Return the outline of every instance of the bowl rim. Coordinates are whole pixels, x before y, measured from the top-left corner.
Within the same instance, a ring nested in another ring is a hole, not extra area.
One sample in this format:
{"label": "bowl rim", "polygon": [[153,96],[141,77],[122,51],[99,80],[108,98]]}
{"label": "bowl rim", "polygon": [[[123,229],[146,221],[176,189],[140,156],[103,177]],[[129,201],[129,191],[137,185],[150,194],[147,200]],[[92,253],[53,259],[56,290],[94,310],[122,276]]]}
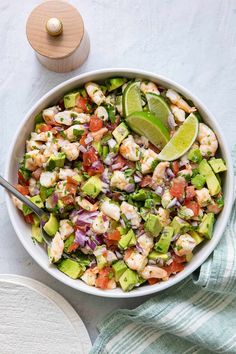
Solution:
{"label": "bowl rim", "polygon": [[[7,208],[13,227],[21,243],[29,254],[38,264],[42,268],[53,277],[65,284],[77,290],[96,296],[112,298],[128,298],[139,297],[157,293],[175,285],[183,280],[195,271],[205,261],[215,248],[223,235],[232,207],[235,194],[229,191],[234,191],[234,178],[232,161],[229,149],[225,138],[218,123],[213,115],[201,101],[186,88],[172,80],[164,76],[140,69],[128,68],[105,68],[84,73],[75,76],[61,83],[50,90],[39,99],[27,112],[19,125],[11,142],[6,160],[5,172],[4,174],[6,179],[10,180],[10,163],[12,154],[19,134],[25,125],[29,121],[31,116],[36,109],[51,96],[55,94],[65,87],[78,81],[82,81],[88,77],[101,75],[105,76],[114,75],[120,76],[124,75],[136,77],[146,77],[153,78],[154,81],[163,81],[166,85],[174,88],[185,96],[191,98],[196,106],[202,110],[207,117],[220,139],[223,147],[228,168],[227,173],[227,201],[223,210],[224,214],[223,218],[215,231],[212,239],[203,247],[204,251],[199,259],[195,259],[194,264],[189,263],[189,266],[175,276],[164,282],[149,286],[140,287],[138,291],[132,291],[126,293],[122,291],[116,292],[117,289],[111,290],[103,290],[83,284],[66,276],[59,271],[54,273],[48,264],[43,264],[36,252],[33,252],[28,245],[22,232],[18,228],[13,213],[13,208],[15,208],[12,203],[9,194],[5,192]],[[94,81],[99,80],[99,78],[95,78]]]}

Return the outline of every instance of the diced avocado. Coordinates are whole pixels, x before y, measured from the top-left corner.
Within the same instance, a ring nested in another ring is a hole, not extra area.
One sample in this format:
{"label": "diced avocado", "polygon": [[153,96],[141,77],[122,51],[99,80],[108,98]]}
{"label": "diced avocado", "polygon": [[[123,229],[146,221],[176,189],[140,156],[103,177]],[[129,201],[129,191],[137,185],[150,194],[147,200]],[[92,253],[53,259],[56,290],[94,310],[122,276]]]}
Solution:
{"label": "diced avocado", "polygon": [[[107,265],[107,260],[105,256],[102,253],[96,256],[97,265],[98,269],[102,269],[103,268]],[[103,248],[103,246],[97,246],[96,249],[96,251]]]}
{"label": "diced avocado", "polygon": [[177,216],[175,216],[170,225],[171,226],[173,227],[175,235],[176,234],[182,234],[190,230],[191,229],[191,225],[186,221]]}
{"label": "diced avocado", "polygon": [[192,237],[195,241],[197,245],[204,241],[204,238],[201,236],[195,231],[191,231],[189,232]]}
{"label": "diced avocado", "polygon": [[186,257],[186,262],[190,262],[191,261],[193,257],[193,253],[191,252],[189,253],[187,253],[185,257]]}
{"label": "diced avocado", "polygon": [[156,251],[152,251],[150,254],[149,252],[148,259],[152,260],[156,260],[160,258],[161,259],[164,261],[166,261],[171,257],[166,253],[161,253]]}
{"label": "diced avocado", "polygon": [[118,243],[118,247],[122,249],[126,249],[130,246],[132,246],[136,245],[136,237],[132,229],[130,230],[129,230],[127,234],[122,235]]}
{"label": "diced avocado", "polygon": [[33,214],[33,225],[38,226],[40,226],[40,221],[39,217],[35,214]]}
{"label": "diced avocado", "polygon": [[57,266],[59,270],[69,276],[70,278],[75,279],[79,278],[83,273],[83,267],[77,262],[73,260],[69,259],[63,259]]}
{"label": "diced avocado", "polygon": [[163,228],[161,223],[160,218],[158,215],[153,214],[149,214],[146,221],[145,222],[144,226],[145,230],[146,231],[151,234],[151,235],[155,237],[159,235],[162,229]]}
{"label": "diced avocado", "polygon": [[117,228],[117,229],[120,233],[121,236],[127,233],[128,232],[127,228],[125,228],[120,226],[118,227]]}
{"label": "diced avocado", "polygon": [[116,78],[111,78],[106,80],[105,82],[108,89],[108,91],[112,91],[122,86],[127,80],[126,78],[122,78],[118,77]]}
{"label": "diced avocado", "polygon": [[49,188],[42,186],[40,188],[40,196],[43,202],[45,202],[46,199],[50,196],[51,196],[54,191],[54,188]]}
{"label": "diced avocado", "polygon": [[188,154],[188,156],[187,156],[189,160],[195,163],[200,163],[202,160],[203,159],[200,149],[196,148],[197,149],[191,149]]}
{"label": "diced avocado", "polygon": [[157,204],[160,204],[161,198],[157,195],[154,193],[150,194],[149,192],[149,196],[145,201],[144,207],[148,209],[154,208]]}
{"label": "diced avocado", "polygon": [[43,115],[42,117],[42,112],[38,113],[34,118],[35,124],[39,124],[44,122]]}
{"label": "diced avocado", "polygon": [[70,93],[65,95],[64,98],[64,105],[66,109],[70,108],[75,107],[76,103],[76,100],[79,94],[79,92],[73,92],[75,93]]}
{"label": "diced avocado", "polygon": [[206,238],[211,240],[213,232],[214,218],[214,214],[212,213],[207,213],[209,214],[205,214],[202,220],[202,221],[199,226],[197,231]]}
{"label": "diced avocado", "polygon": [[102,146],[102,159],[104,160],[108,154],[109,152],[109,148],[106,144],[105,146]]}
{"label": "diced avocado", "polygon": [[150,210],[145,208],[141,207],[139,213],[140,211],[140,215],[144,221],[146,221],[150,212]]}
{"label": "diced avocado", "polygon": [[66,155],[64,153],[60,152],[56,155],[52,154],[49,158],[47,162],[46,169],[50,171],[55,169],[57,167],[62,168],[64,166]]}
{"label": "diced avocado", "polygon": [[222,160],[224,159],[218,158],[213,158],[209,160],[209,163],[214,172],[217,173],[223,172],[227,170],[227,168],[224,161]]}
{"label": "diced avocado", "polygon": [[[40,196],[38,195],[31,197],[28,199],[31,200],[34,204],[40,208],[43,208],[44,206],[43,202]],[[24,216],[26,216],[32,213],[32,210],[26,205],[24,203],[22,209]]]}
{"label": "diced avocado", "polygon": [[119,279],[119,282],[123,291],[130,291],[139,281],[139,280],[138,276],[136,272],[128,268],[121,276]]}
{"label": "diced avocado", "polygon": [[135,201],[145,201],[147,199],[148,195],[148,191],[145,189],[141,189],[131,195],[131,198]]}
{"label": "diced avocado", "polygon": [[93,140],[92,145],[98,153],[100,157],[102,154],[102,146],[100,141],[94,141]]}
{"label": "diced avocado", "polygon": [[199,171],[201,175],[203,175],[206,179],[207,186],[209,190],[209,193],[213,196],[217,194],[221,191],[221,187],[219,182],[217,178],[212,169],[205,158],[200,162],[199,167]]}
{"label": "diced avocado", "polygon": [[71,178],[74,180],[78,183],[82,182],[83,179],[81,175],[77,174],[79,175],[75,175]]}
{"label": "diced avocado", "polygon": [[74,238],[75,238],[74,234],[71,235],[65,240],[64,245],[64,252],[65,252],[67,253],[69,248],[74,242]]}
{"label": "diced avocado", "polygon": [[172,236],[173,238],[174,231],[173,227],[169,226],[165,226],[163,230],[159,240],[158,241],[155,245],[154,247],[156,251],[163,253],[167,253],[171,242]]}
{"label": "diced avocado", "polygon": [[122,275],[128,268],[124,261],[122,260],[118,260],[120,261],[115,262],[112,266],[113,269],[115,274],[115,280],[118,281],[119,281],[119,280]]}
{"label": "diced avocado", "polygon": [[43,242],[42,233],[40,227],[35,225],[32,225],[32,238],[36,240],[38,243],[42,243]]}
{"label": "diced avocado", "polygon": [[44,231],[50,236],[54,236],[58,230],[59,228],[59,223],[55,215],[51,214],[50,215],[49,220],[47,221],[43,227]]}
{"label": "diced avocado", "polygon": [[124,122],[123,122],[119,124],[112,133],[118,144],[119,144],[129,135],[129,131],[128,128]]}
{"label": "diced avocado", "polygon": [[191,179],[191,184],[195,186],[196,189],[202,189],[204,187],[206,180],[206,178],[200,174],[197,174],[196,176]]}
{"label": "diced avocado", "polygon": [[92,176],[85,182],[81,189],[82,189],[83,193],[93,198],[96,198],[101,191],[102,189],[102,182],[98,176]]}

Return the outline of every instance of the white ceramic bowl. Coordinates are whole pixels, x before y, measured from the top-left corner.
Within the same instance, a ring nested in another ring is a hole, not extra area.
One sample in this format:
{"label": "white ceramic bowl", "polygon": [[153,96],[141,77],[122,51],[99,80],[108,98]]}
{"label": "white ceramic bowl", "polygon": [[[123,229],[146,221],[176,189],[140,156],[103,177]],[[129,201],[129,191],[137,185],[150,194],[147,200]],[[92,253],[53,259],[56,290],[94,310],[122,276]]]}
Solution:
{"label": "white ceramic bowl", "polygon": [[17,175],[18,163],[24,153],[25,146],[25,142],[33,128],[34,122],[33,117],[43,109],[55,103],[64,94],[77,87],[89,81],[102,80],[114,76],[124,76],[130,78],[142,78],[149,79],[165,87],[173,88],[194,102],[204,120],[214,131],[218,138],[222,156],[226,162],[228,169],[224,180],[223,187],[225,202],[224,209],[218,217],[215,225],[213,238],[202,247],[194,256],[190,263],[186,266],[185,270],[172,277],[167,281],[150,286],[146,285],[126,293],[119,289],[103,291],[94,287],[90,287],[80,280],[74,280],[63,274],[54,266],[49,264],[47,255],[44,249],[32,242],[30,228],[24,221],[18,210],[14,206],[9,195],[6,196],[8,212],[15,231],[24,247],[39,265],[51,275],[65,284],[81,291],[98,296],[119,298],[143,296],[161,291],[179,282],[188,276],[202,264],[215,248],[223,234],[231,210],[233,199],[233,177],[232,162],[225,138],[222,133],[223,127],[220,128],[215,119],[203,104],[194,96],[190,92],[174,82],[161,76],[140,70],[126,69],[104,69],[83,74],[73,78],[57,86],[51,90],[38,101],[26,115],[21,124],[12,142],[6,164],[6,179],[14,185],[17,181]]}

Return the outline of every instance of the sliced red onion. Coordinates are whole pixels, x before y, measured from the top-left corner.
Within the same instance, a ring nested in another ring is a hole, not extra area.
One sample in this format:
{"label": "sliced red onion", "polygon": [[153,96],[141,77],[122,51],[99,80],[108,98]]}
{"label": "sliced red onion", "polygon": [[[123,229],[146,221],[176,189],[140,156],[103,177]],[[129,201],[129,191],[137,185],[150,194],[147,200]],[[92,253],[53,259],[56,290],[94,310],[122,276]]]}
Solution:
{"label": "sliced red onion", "polygon": [[87,241],[87,245],[90,249],[94,251],[97,245],[93,240],[89,239]]}
{"label": "sliced red onion", "polygon": [[84,141],[86,145],[93,141],[93,137],[92,136],[88,136]]}
{"label": "sliced red onion", "polygon": [[102,174],[101,177],[102,182],[109,184],[109,173],[107,167]]}
{"label": "sliced red onion", "polygon": [[116,142],[114,139],[109,139],[107,142],[108,146],[112,149],[116,146],[117,143]]}
{"label": "sliced red onion", "polygon": [[89,266],[90,268],[94,268],[97,264],[95,259],[94,259],[90,262]]}
{"label": "sliced red onion", "polygon": [[83,123],[83,128],[88,129],[89,125],[85,123],[84,125]]}
{"label": "sliced red onion", "polygon": [[166,263],[167,266],[173,263],[173,259],[171,257]]}
{"label": "sliced red onion", "polygon": [[177,199],[178,198],[174,198],[167,206],[166,208],[168,209],[171,208],[176,205]]}
{"label": "sliced red onion", "polygon": [[129,193],[134,192],[135,188],[135,185],[131,183],[130,184],[129,183],[125,189],[125,191]]}
{"label": "sliced red onion", "polygon": [[136,250],[137,248],[138,252],[142,253],[143,251],[142,247],[137,243],[136,246]]}
{"label": "sliced red onion", "polygon": [[95,169],[100,166],[101,163],[100,160],[96,160],[98,161],[93,162],[90,168],[93,170],[97,170]]}
{"label": "sliced red onion", "polygon": [[125,223],[123,219],[120,219],[120,223],[123,228],[127,227],[126,226]]}
{"label": "sliced red onion", "polygon": [[33,196],[38,195],[40,192],[38,188],[36,187],[34,187],[33,190],[32,189],[30,195]]}
{"label": "sliced red onion", "polygon": [[88,212],[84,212],[79,215],[77,215],[74,219],[76,220],[71,220],[78,225],[91,224],[94,220],[94,219],[99,213],[98,211],[90,212],[86,211]]}
{"label": "sliced red onion", "polygon": [[82,247],[84,247],[86,242],[86,236],[82,231],[78,230],[76,230],[75,235],[75,243],[79,244]]}
{"label": "sliced red onion", "polygon": [[104,161],[105,164],[109,166],[113,164],[114,158],[114,157],[117,155],[112,152],[110,152],[106,157]]}
{"label": "sliced red onion", "polygon": [[168,176],[172,178],[176,177],[175,176],[175,173],[174,175],[173,171],[169,168],[168,167],[166,171]]}
{"label": "sliced red onion", "polygon": [[124,201],[125,199],[126,198],[122,195],[120,195],[119,198],[119,200]]}
{"label": "sliced red onion", "polygon": [[198,222],[197,221],[193,221],[192,220],[191,225],[195,227],[196,226],[198,226]]}
{"label": "sliced red onion", "polygon": [[106,215],[104,214],[102,214],[102,218],[105,223],[107,220],[108,220]]}
{"label": "sliced red onion", "polygon": [[177,124],[175,122],[173,114],[170,113],[168,117],[168,124],[172,131],[173,129],[174,131],[174,129]]}
{"label": "sliced red onion", "polygon": [[54,126],[53,128],[59,132],[63,131],[65,129],[63,127],[59,126]]}
{"label": "sliced red onion", "polygon": [[164,192],[164,188],[160,186],[158,186],[155,191],[155,194],[159,195],[157,196],[162,196]]}
{"label": "sliced red onion", "polygon": [[140,176],[134,175],[134,182],[136,183],[138,183],[143,179],[139,177]]}
{"label": "sliced red onion", "polygon": [[79,148],[79,150],[83,153],[87,152],[87,149],[82,145],[80,145]]}
{"label": "sliced red onion", "polygon": [[123,256],[120,252],[116,251],[115,252],[115,253],[118,259],[122,259],[123,257]]}
{"label": "sliced red onion", "polygon": [[123,166],[122,165],[121,163],[118,163],[114,164],[111,166],[113,170],[119,169]]}
{"label": "sliced red onion", "polygon": [[182,207],[181,203],[177,200],[176,205],[177,209],[178,208]]}
{"label": "sliced red onion", "polygon": [[140,171],[136,171],[136,175],[142,179],[143,177],[142,173]]}
{"label": "sliced red onion", "polygon": [[130,166],[125,166],[120,170],[123,171],[124,171],[128,169],[129,167]]}
{"label": "sliced red onion", "polygon": [[55,202],[55,206],[57,203],[59,198],[58,197],[57,193],[53,193],[52,196],[52,200],[54,204]]}
{"label": "sliced red onion", "polygon": [[176,234],[172,237],[171,242],[173,242],[177,240],[179,238],[180,234],[178,233]]}
{"label": "sliced red onion", "polygon": [[158,260],[157,258],[157,262],[159,266],[163,267],[164,263],[163,259],[159,258]]}

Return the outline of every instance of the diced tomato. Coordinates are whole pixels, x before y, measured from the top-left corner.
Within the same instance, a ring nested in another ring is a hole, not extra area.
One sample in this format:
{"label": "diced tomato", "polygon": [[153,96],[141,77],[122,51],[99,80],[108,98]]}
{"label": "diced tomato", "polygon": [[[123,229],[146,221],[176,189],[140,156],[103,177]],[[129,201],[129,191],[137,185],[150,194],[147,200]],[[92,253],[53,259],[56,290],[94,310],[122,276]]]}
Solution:
{"label": "diced tomato", "polygon": [[159,279],[155,278],[149,278],[148,281],[149,285],[153,285],[157,283],[159,281],[161,281]]}
{"label": "diced tomato", "polygon": [[172,257],[176,262],[177,263],[185,263],[186,261],[186,256],[180,256],[176,255],[173,251],[172,256]]}
{"label": "diced tomato", "polygon": [[16,188],[21,194],[25,195],[29,195],[29,190],[28,186],[24,186],[20,184],[18,184],[17,183]]}
{"label": "diced tomato", "polygon": [[97,278],[95,284],[95,286],[102,289],[106,289],[109,281],[110,280],[109,276],[112,271],[110,267],[104,267],[104,268],[100,270]]}
{"label": "diced tomato", "polygon": [[87,138],[87,133],[86,132],[84,133],[83,134],[80,139],[79,143],[83,146],[86,147],[85,139]]}
{"label": "diced tomato", "polygon": [[89,175],[89,176],[93,176],[97,174],[102,174],[104,171],[104,167],[103,163],[99,160],[97,161],[90,167],[86,169],[85,167],[85,169]]}
{"label": "diced tomato", "polygon": [[121,165],[120,166],[120,167],[116,169],[121,169],[126,165],[128,161],[121,155],[118,155],[115,160],[114,165],[117,164]]}
{"label": "diced tomato", "polygon": [[178,263],[176,260],[172,260],[174,261],[169,265],[164,267],[164,270],[166,270],[169,277],[172,273],[177,273],[182,271],[184,269],[184,265],[182,263]]}
{"label": "diced tomato", "polygon": [[32,212],[31,214],[24,216],[24,219],[26,223],[30,224],[34,224],[34,220]]}
{"label": "diced tomato", "polygon": [[172,170],[175,175],[177,175],[177,174],[179,171],[179,166],[178,161],[173,161],[172,164]]}
{"label": "diced tomato", "polygon": [[62,197],[62,201],[64,205],[69,205],[74,204],[74,199],[72,195],[67,195],[69,196]]}
{"label": "diced tomato", "polygon": [[115,240],[112,240],[106,239],[104,240],[107,246],[110,250],[115,251],[117,248],[117,244],[119,243]]}
{"label": "diced tomato", "polygon": [[119,231],[117,230],[115,230],[113,231],[109,233],[108,232],[107,239],[110,240],[114,240],[119,241],[121,237],[121,235]]}
{"label": "diced tomato", "polygon": [[89,126],[89,130],[92,132],[94,132],[100,130],[103,126],[103,121],[99,118],[96,116],[92,116],[90,120]]}
{"label": "diced tomato", "polygon": [[198,216],[199,214],[200,209],[199,204],[195,201],[185,201],[185,203],[184,203],[186,207],[192,210],[194,214],[194,216]]}
{"label": "diced tomato", "polygon": [[22,171],[18,171],[18,180],[19,184],[24,185],[29,185],[29,182],[26,180],[21,172]]}
{"label": "diced tomato", "polygon": [[81,226],[83,225],[75,225],[74,227],[75,231],[78,230],[82,231],[82,232],[86,233],[88,229],[87,230],[87,225]]}
{"label": "diced tomato", "polygon": [[42,170],[43,169],[40,168],[36,169],[36,170],[32,172],[32,176],[37,180],[39,180],[42,172]]}
{"label": "diced tomato", "polygon": [[173,179],[171,188],[170,189],[170,194],[174,197],[179,198],[183,197],[185,188],[186,186],[186,180],[185,182],[184,178],[176,178],[174,179]]}
{"label": "diced tomato", "polygon": [[188,201],[192,200],[195,196],[196,195],[195,188],[194,186],[187,186],[186,189],[186,193],[185,200]]}
{"label": "diced tomato", "polygon": [[67,179],[67,183],[73,184],[77,186],[78,186],[79,183],[77,183],[79,182],[74,179],[73,178],[73,177],[68,176]]}
{"label": "diced tomato", "polygon": [[65,189],[72,195],[75,196],[77,191],[77,185],[70,183],[67,182]]}
{"label": "diced tomato", "polygon": [[48,124],[42,123],[41,125],[40,123],[39,130],[41,132],[46,132],[51,130],[52,128],[52,126]]}
{"label": "diced tomato", "polygon": [[152,177],[149,175],[148,175],[144,177],[141,182],[140,185],[142,188],[147,186],[151,184],[152,182]]}
{"label": "diced tomato", "polygon": [[87,113],[88,111],[87,105],[88,101],[88,99],[81,96],[78,96],[76,100],[76,106],[81,109],[83,110],[83,112]]}
{"label": "diced tomato", "polygon": [[94,162],[98,160],[97,152],[96,151],[92,146],[88,151],[83,154],[83,166],[86,167],[90,167]]}
{"label": "diced tomato", "polygon": [[73,243],[68,247],[68,251],[69,253],[75,251],[79,246],[79,244],[78,244],[74,242],[75,243]]}

